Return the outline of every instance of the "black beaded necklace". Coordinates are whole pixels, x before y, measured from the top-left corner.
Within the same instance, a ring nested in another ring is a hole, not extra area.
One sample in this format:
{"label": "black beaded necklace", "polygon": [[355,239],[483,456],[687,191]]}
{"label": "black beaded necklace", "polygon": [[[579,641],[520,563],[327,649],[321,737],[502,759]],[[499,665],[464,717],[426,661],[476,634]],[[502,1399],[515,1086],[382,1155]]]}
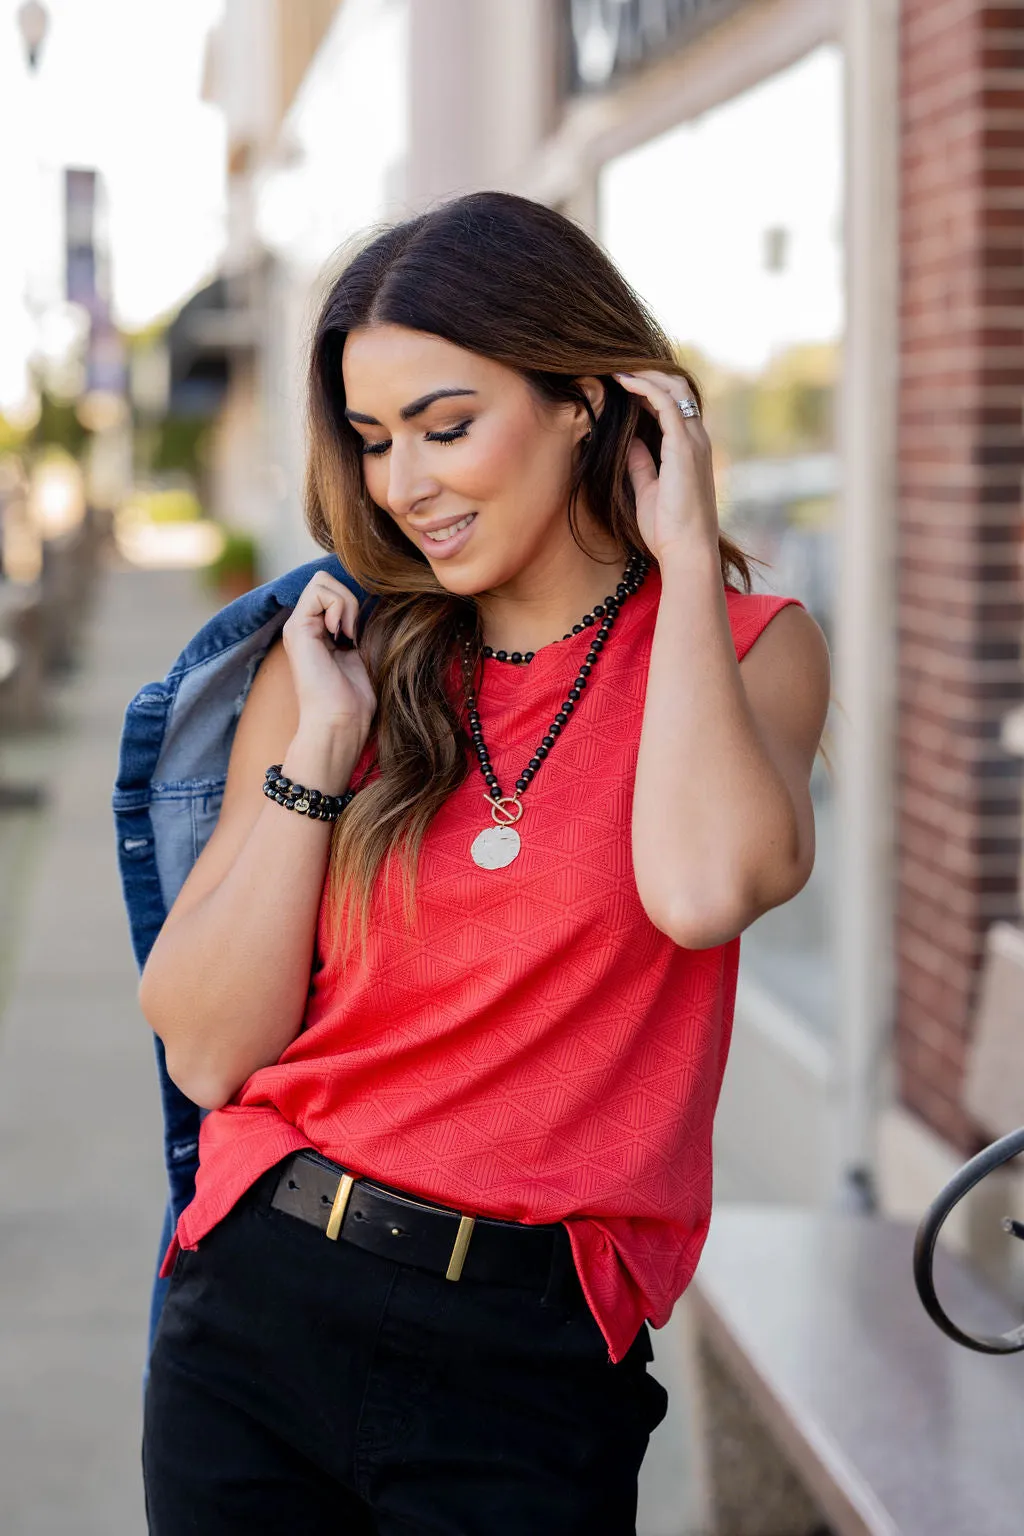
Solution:
{"label": "black beaded necklace", "polygon": [[[592,626],[609,611],[619,605],[639,583],[636,579],[641,570],[641,558],[631,554],[623,575],[623,580],[617,585],[615,595],[607,598],[582,617],[581,621],[562,637],[564,641]],[[534,659],[536,653],[532,651],[525,652],[497,650],[485,645],[481,653],[484,659],[493,659],[503,663],[526,665]]]}
{"label": "black beaded necklace", "polygon": [[[471,857],[483,869],[504,868],[517,857],[522,844],[515,825],[523,814],[521,798],[572,714],[625,601],[641,587],[650,565],[645,556],[635,553],[630,556],[617,589],[562,638],[567,639],[600,622],[568,695],[516,783],[514,796],[503,796],[486,748],[473,685],[473,640],[467,637],[463,646],[463,671],[470,735],[487,788],[484,798],[489,801],[494,824],[480,832],[471,846]],[[482,657],[524,665],[533,659],[535,652],[506,654],[483,646]]]}

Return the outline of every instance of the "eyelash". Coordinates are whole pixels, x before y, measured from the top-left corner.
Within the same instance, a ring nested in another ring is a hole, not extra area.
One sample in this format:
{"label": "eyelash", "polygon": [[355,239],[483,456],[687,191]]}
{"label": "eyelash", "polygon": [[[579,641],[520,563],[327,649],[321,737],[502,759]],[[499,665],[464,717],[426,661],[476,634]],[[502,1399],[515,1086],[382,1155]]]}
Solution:
{"label": "eyelash", "polygon": [[[450,429],[439,432],[425,434],[426,440],[444,445],[452,443],[468,435],[469,419]],[[363,456],[381,456],[390,446],[390,439],[380,443],[363,443],[362,452]]]}

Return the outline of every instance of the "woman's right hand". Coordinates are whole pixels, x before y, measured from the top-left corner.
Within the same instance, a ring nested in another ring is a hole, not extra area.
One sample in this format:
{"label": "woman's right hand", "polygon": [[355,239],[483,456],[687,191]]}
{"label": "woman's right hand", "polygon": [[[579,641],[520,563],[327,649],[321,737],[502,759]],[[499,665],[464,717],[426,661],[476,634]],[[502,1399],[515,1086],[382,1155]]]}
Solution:
{"label": "woman's right hand", "polygon": [[353,641],[359,606],[356,597],[342,582],[323,572],[318,572],[305,587],[281,634],[298,702],[300,730],[342,732],[358,755],[368,737],[377,703],[365,666],[356,648],[338,648],[333,637],[341,630]]}

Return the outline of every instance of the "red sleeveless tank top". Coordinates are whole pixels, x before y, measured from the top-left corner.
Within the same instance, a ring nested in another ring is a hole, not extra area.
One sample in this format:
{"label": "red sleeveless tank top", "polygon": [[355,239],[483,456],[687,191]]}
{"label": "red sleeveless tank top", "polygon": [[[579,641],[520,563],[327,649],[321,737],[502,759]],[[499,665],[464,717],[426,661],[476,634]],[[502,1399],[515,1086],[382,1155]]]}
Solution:
{"label": "red sleeveless tank top", "polygon": [[[725,1066],[735,995],[739,939],[703,952],[681,949],[652,925],[639,902],[631,862],[631,805],[650,651],[661,586],[656,569],[630,599],[569,723],[523,798],[521,855],[503,870],[481,871],[470,858],[470,845],[491,820],[476,766],[430,826],[420,858],[415,923],[408,926],[398,879],[378,882],[366,955],[341,962],[334,940],[337,916],[325,898],[320,912],[317,968],[303,1029],[276,1065],[256,1071],[229,1105],[203,1121],[196,1196],[177,1226],[180,1245],[193,1248],[263,1172],[291,1151],[312,1146],[355,1172],[467,1212],[532,1223],[565,1222],[585,1295],[615,1360],[622,1359],[644,1318],[661,1327],[695,1271],[710,1219],[712,1122]],[[478,700],[485,736],[500,784],[508,792],[566,696],[590,640],[586,632],[543,648],[528,667],[486,662]],[[739,658],[789,599],[727,591],[730,624]]]}

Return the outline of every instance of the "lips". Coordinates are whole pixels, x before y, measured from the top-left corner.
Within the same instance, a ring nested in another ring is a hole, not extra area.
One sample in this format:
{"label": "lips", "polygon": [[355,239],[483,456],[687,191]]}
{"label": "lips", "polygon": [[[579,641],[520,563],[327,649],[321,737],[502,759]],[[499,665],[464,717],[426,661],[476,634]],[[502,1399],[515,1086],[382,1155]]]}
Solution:
{"label": "lips", "polygon": [[422,530],[422,537],[432,544],[444,544],[468,527],[475,519],[477,513],[471,513],[449,524],[428,531]]}
{"label": "lips", "polygon": [[472,538],[478,515],[476,511],[448,521],[436,523],[428,529],[423,528],[414,530],[421,548],[431,563],[448,561],[457,558]]}

